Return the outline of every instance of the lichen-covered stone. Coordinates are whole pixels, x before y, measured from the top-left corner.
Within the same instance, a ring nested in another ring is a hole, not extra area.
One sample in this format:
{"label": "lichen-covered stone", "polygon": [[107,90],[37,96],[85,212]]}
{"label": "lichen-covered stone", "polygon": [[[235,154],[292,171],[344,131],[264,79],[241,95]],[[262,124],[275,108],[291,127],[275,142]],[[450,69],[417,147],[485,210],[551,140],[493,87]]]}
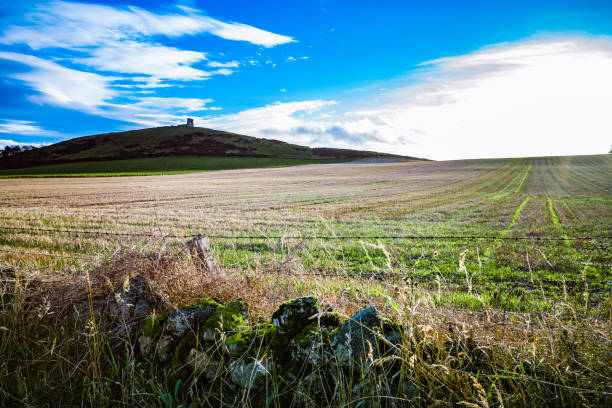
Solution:
{"label": "lichen-covered stone", "polygon": [[186,336],[178,342],[174,348],[171,363],[171,367],[175,375],[184,367],[183,363],[184,357],[186,357],[187,352],[186,351],[191,349],[191,347],[195,342],[195,338],[192,336]]}
{"label": "lichen-covered stone", "polygon": [[150,358],[155,349],[155,339],[151,337],[145,335],[141,335],[138,339],[139,348],[141,355],[147,357],[145,358]]}
{"label": "lichen-covered stone", "polygon": [[271,324],[259,324],[253,328],[246,330],[241,330],[230,336],[225,339],[224,344],[226,352],[232,357],[243,357],[247,355],[252,356],[267,354],[271,351],[275,350],[280,346],[278,336],[277,327]]}
{"label": "lichen-covered stone", "polygon": [[153,313],[153,314],[143,322],[138,340],[139,349],[142,355],[147,358],[152,359],[156,344],[163,331],[164,323],[166,316]]}
{"label": "lichen-covered stone", "polygon": [[320,370],[316,370],[307,374],[298,373],[298,376],[293,379],[293,383],[295,388],[293,404],[298,407],[308,407],[327,406],[327,401],[321,399],[323,396],[331,394],[328,392],[322,392],[326,387],[326,380],[330,376]]}
{"label": "lichen-covered stone", "polygon": [[223,365],[221,361],[212,354],[205,351],[191,349],[186,359],[185,363],[187,367],[195,377],[203,377],[207,380],[210,381],[219,376],[223,371]]}
{"label": "lichen-covered stone", "polygon": [[330,345],[331,341],[329,329],[323,328],[314,325],[310,325],[306,327],[290,341],[289,346],[292,362],[307,363],[315,367],[329,361],[330,354],[331,350]]}
{"label": "lichen-covered stone", "polygon": [[299,333],[307,326],[312,323],[309,319],[319,312],[317,299],[310,297],[303,297],[281,304],[272,316],[272,322],[278,329],[278,334],[293,337]]}
{"label": "lichen-covered stone", "polygon": [[153,338],[159,337],[162,334],[166,317],[167,316],[154,313],[142,323],[141,330],[141,335]]}
{"label": "lichen-covered stone", "polygon": [[248,306],[243,300],[235,300],[225,305],[220,305],[201,327],[201,338],[205,341],[214,341],[219,333],[236,331],[246,326],[248,321]]}
{"label": "lichen-covered stone", "polygon": [[155,355],[157,360],[161,363],[165,363],[169,361],[174,354],[174,350],[173,346],[175,342],[174,338],[169,335],[162,335],[155,346]]}
{"label": "lichen-covered stone", "polygon": [[348,320],[340,326],[338,331],[334,336],[332,344],[335,350],[335,356],[339,364],[344,367],[353,366],[362,366],[365,362],[374,360],[379,357],[378,336],[383,333],[382,317],[375,307],[369,307],[356,313]]}
{"label": "lichen-covered stone", "polygon": [[242,388],[247,388],[254,392],[261,390],[264,386],[271,374],[267,367],[269,363],[268,361],[261,361],[257,360],[247,361],[241,359],[232,363],[229,368],[231,375],[232,383]]}
{"label": "lichen-covered stone", "polygon": [[151,314],[156,307],[161,304],[161,298],[151,290],[145,278],[141,275],[137,275],[133,277],[127,277],[120,288],[111,295],[112,299],[109,303],[109,310],[112,317],[119,318],[123,320],[135,320],[143,318]]}
{"label": "lichen-covered stone", "polygon": [[197,330],[197,327],[203,325],[210,318],[220,305],[213,301],[208,301],[208,299],[205,301],[199,302],[193,305],[174,310],[167,318],[165,326],[165,330],[176,338],[182,338],[189,331],[195,334]]}
{"label": "lichen-covered stone", "polygon": [[330,311],[313,298],[300,298],[282,305],[273,316],[273,323],[249,324],[247,304],[240,300],[223,305],[209,299],[203,299],[198,304],[177,310],[167,317],[153,314],[140,327],[138,343],[142,356],[151,360],[156,360],[166,369],[170,379],[212,380],[224,378],[223,389],[233,392],[246,389],[253,393],[254,405],[259,406],[267,382],[271,380],[271,371],[277,372],[284,384],[296,393],[310,396],[303,400],[293,400],[308,406],[315,406],[325,403],[319,396],[335,395],[339,378],[352,378],[357,386],[353,388],[353,399],[366,398],[371,389],[367,379],[386,373],[388,379],[377,384],[386,386],[375,395],[391,395],[412,398],[419,393],[412,384],[399,375],[401,362],[394,359],[385,359],[375,366],[370,364],[388,353],[399,351],[404,339],[414,339],[409,327],[401,327],[372,307],[361,310],[340,326],[336,316],[324,321],[322,311]]}

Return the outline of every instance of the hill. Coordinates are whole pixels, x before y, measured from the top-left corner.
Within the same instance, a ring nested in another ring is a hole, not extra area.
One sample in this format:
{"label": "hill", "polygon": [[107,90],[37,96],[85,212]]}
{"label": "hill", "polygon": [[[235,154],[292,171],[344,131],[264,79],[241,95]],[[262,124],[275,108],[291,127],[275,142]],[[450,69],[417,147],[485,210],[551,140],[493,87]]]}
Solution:
{"label": "hill", "polygon": [[[422,160],[417,158],[365,151],[329,148],[313,148],[291,144],[282,141],[259,138],[210,129],[182,125],[152,128],[121,132],[101,134],[76,138],[51,145],[3,156],[0,166],[6,169],[18,169],[35,166],[44,166],[71,163],[82,163],[79,167],[82,171],[84,162],[110,161],[185,156],[228,158],[254,158],[288,160],[321,161],[330,161],[370,158],[395,158],[401,160]],[[104,173],[104,167],[99,164],[95,167],[99,172]],[[16,174],[20,172],[4,171],[3,174]],[[64,172],[69,171],[71,167],[62,166]],[[165,168],[162,170],[172,172],[173,168]],[[129,167],[121,166],[126,171],[130,171]],[[109,167],[116,167],[119,163],[114,163]],[[256,165],[257,160],[250,160]],[[268,159],[267,164],[273,164]],[[278,165],[288,165],[282,162]]]}

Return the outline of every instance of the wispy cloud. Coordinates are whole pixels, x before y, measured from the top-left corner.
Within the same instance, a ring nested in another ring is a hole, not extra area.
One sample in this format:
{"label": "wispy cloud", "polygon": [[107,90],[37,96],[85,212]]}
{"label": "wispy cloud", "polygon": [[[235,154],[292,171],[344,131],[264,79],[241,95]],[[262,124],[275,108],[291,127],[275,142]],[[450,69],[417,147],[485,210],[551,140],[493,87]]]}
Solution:
{"label": "wispy cloud", "polygon": [[[0,133],[17,135],[38,136],[48,136],[53,137],[58,136],[56,132],[45,129],[37,125],[31,121],[20,120],[0,119]],[[9,145],[26,145],[39,146],[39,143],[20,143],[8,140],[0,140],[0,145],[4,146]]]}
{"label": "wispy cloud", "polygon": [[[138,73],[148,75],[156,79],[197,80],[219,73],[226,75],[230,71],[208,72],[192,66],[207,59],[206,53],[161,45],[156,39],[163,37],[176,37],[208,34],[234,41],[244,41],[257,45],[268,47],[294,42],[294,38],[273,33],[251,26],[234,22],[224,22],[205,15],[197,9],[180,7],[174,13],[158,14],[133,6],[119,7],[71,2],[57,1],[40,5],[26,16],[27,23],[10,25],[0,38],[1,45],[24,44],[35,50],[60,48],[90,55],[83,57],[73,57],[71,61],[102,71],[121,73]],[[236,68],[235,61],[226,64],[210,62],[209,67]]]}
{"label": "wispy cloud", "polygon": [[220,62],[212,61],[207,64],[209,67],[218,68],[237,68],[241,65],[238,61]]}
{"label": "wispy cloud", "polygon": [[33,102],[41,104],[49,104],[93,113],[97,111],[96,107],[103,105],[109,100],[118,96],[118,92],[109,87],[113,79],[94,73],[85,72],[65,67],[57,63],[34,56],[11,52],[0,52],[0,59],[11,61],[28,66],[30,71],[11,75],[11,77],[25,82],[38,93],[29,97]]}
{"label": "wispy cloud", "polygon": [[[8,60],[21,63],[31,68],[30,72],[13,74],[13,78],[26,82],[36,93],[29,96],[30,100],[35,103],[62,107],[104,117],[150,126],[182,122],[185,114],[214,108],[205,106],[213,99],[187,98],[168,98],[144,96],[132,96],[128,94],[123,94],[112,87],[113,82],[122,79],[109,77],[93,73],[84,72],[64,67],[56,63],[32,56],[16,53],[0,52],[0,59]],[[122,102],[115,102],[118,98]]]}
{"label": "wispy cloud", "polygon": [[208,104],[214,101],[212,99],[184,98],[173,98],[151,97],[143,97],[136,103],[133,105],[145,108],[156,108],[164,110],[181,109],[187,112],[195,112],[209,110],[216,110],[219,108],[207,106]]}
{"label": "wispy cloud", "polygon": [[426,69],[417,85],[397,87],[380,96],[388,102],[359,111],[349,112],[355,118],[376,120],[380,125],[380,131],[389,142],[402,135],[418,142],[419,146],[396,146],[400,150],[435,158],[522,156],[527,152],[537,155],[585,154],[606,151],[612,131],[612,122],[606,109],[612,89],[612,37],[560,37],[505,43],[464,55],[439,59],[422,64]]}
{"label": "wispy cloud", "polygon": [[90,56],[82,58],[72,58],[73,62],[91,67],[98,71],[102,71],[118,73],[146,75],[157,80],[200,80],[209,77],[215,73],[192,67],[192,65],[207,59],[205,54],[201,52],[182,50],[172,47],[155,45],[133,41],[123,41],[119,44],[102,47],[92,50]]}
{"label": "wispy cloud", "polygon": [[228,40],[243,41],[266,47],[270,47],[295,41],[292,37],[273,33],[245,24],[234,22],[224,22],[204,14],[198,9],[183,7],[178,7],[175,13],[159,14],[134,6],[117,7],[84,3],[61,1],[54,1],[39,6],[26,17],[31,24],[21,25],[12,25],[0,38],[0,42],[6,44],[26,44],[33,49],[54,48],[72,48],[88,46],[104,45],[111,41],[160,35],[171,37],[208,33]]}
{"label": "wispy cloud", "polygon": [[321,146],[352,147],[366,147],[378,142],[384,142],[380,137],[375,125],[367,119],[355,121],[337,121],[329,122],[324,119],[328,116],[323,111],[339,103],[332,100],[310,100],[304,101],[283,103],[279,102],[258,108],[250,109],[234,114],[223,115],[212,118],[205,118],[200,122],[205,126],[266,138],[274,138],[293,143]]}
{"label": "wispy cloud", "polygon": [[171,12],[159,13],[132,6],[112,6],[62,1],[53,1],[39,5],[26,14],[23,19],[8,26],[0,37],[0,44],[7,46],[26,44],[32,51],[9,52],[0,50],[0,59],[29,67],[29,71],[10,74],[11,78],[24,82],[33,92],[28,97],[33,103],[57,106],[114,119],[150,126],[182,121],[182,116],[191,112],[221,109],[205,106],[213,101],[209,98],[142,97],[160,88],[168,88],[190,82],[204,81],[215,75],[231,75],[240,64],[236,61],[221,62],[209,61],[206,52],[183,49],[163,44],[164,39],[207,34],[233,41],[241,41],[265,47],[271,47],[296,41],[291,37],[277,34],[237,22],[225,22],[206,15],[200,10],[178,5]]}
{"label": "wispy cloud", "polygon": [[376,95],[358,109],[344,110],[342,104],[334,104],[334,111],[330,111],[331,102],[315,101],[280,103],[210,119],[208,123],[217,127],[265,137],[272,137],[291,142],[368,149],[440,159],[523,156],[527,152],[533,155],[550,155],[585,154],[608,151],[612,129],[608,103],[612,92],[612,37],[573,36],[535,39],[491,46],[468,54],[425,62],[411,75],[375,87]]}

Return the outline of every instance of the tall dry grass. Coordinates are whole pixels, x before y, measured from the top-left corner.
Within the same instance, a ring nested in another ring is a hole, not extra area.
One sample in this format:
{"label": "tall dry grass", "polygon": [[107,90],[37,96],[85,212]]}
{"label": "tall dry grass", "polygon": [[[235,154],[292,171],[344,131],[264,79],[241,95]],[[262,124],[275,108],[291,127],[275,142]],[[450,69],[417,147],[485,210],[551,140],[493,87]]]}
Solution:
{"label": "tall dry grass", "polygon": [[[211,276],[199,273],[185,253],[168,251],[146,252],[128,249],[101,260],[80,275],[58,273],[46,275],[35,270],[15,270],[4,264],[0,286],[0,401],[3,406],[164,406],[168,407],[191,406],[323,406],[346,407],[383,406],[454,406],[477,407],[562,406],[604,406],[612,403],[612,331],[609,319],[577,318],[572,300],[554,313],[512,313],[501,307],[485,307],[480,311],[448,307],[435,300],[447,291],[441,283],[437,292],[424,291],[408,279],[385,281],[304,275],[304,271],[286,260],[270,271],[225,269],[221,275]],[[241,297],[249,304],[254,319],[266,320],[281,302],[298,296],[313,295],[325,300],[341,315],[348,316],[365,306],[376,305],[404,327],[404,343],[396,360],[371,360],[374,370],[348,375],[331,359],[320,369],[327,377],[316,376],[316,371],[291,384],[274,371],[261,396],[249,389],[219,394],[230,374],[221,371],[213,380],[203,381],[188,373],[178,380],[170,371],[141,357],[136,347],[137,333],[129,327],[118,327],[105,320],[104,311],[112,293],[127,277],[142,273],[162,300],[156,313],[162,313],[205,297],[226,301]],[[386,372],[398,373],[391,379]]]}

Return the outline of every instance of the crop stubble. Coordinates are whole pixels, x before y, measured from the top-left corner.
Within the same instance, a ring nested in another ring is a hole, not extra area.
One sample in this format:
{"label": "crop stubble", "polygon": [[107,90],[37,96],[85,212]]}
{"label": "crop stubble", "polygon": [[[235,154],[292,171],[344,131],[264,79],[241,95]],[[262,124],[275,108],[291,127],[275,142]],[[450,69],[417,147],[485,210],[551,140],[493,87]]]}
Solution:
{"label": "crop stubble", "polygon": [[[256,240],[214,240],[214,251],[219,263],[238,268],[270,270],[289,257],[300,272],[323,272],[341,274],[393,274],[427,282],[439,276],[462,284],[458,269],[458,254],[469,248],[467,266],[475,274],[474,285],[484,291],[507,287],[514,282],[530,279],[529,289],[534,289],[533,274],[540,283],[537,297],[559,293],[561,281],[579,281],[582,275],[593,281],[588,290],[604,292],[610,276],[609,240],[556,242],[498,240],[502,236],[569,237],[610,236],[612,158],[608,155],[537,158],[367,164],[331,164],[269,169],[238,170],[150,177],[66,179],[0,179],[0,221],[4,227],[184,235],[199,233],[228,236],[271,236],[306,237],[321,235],[334,236],[468,235],[491,236],[489,240],[351,240],[341,241],[264,239]],[[109,254],[120,246],[133,245],[162,246],[162,242],[140,237],[5,230],[0,231],[0,257],[24,267],[55,269],[70,267],[71,260],[25,254]],[[163,239],[164,247],[180,249],[183,239]],[[75,257],[73,265],[84,261]]]}

